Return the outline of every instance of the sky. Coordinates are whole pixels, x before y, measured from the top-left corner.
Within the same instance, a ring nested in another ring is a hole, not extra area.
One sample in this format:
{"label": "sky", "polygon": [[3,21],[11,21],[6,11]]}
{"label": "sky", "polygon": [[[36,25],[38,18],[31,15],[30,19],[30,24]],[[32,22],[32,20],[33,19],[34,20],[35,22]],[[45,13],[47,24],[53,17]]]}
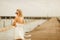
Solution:
{"label": "sky", "polygon": [[15,13],[17,8],[21,9],[24,16],[40,16],[38,17],[45,16],[43,17],[50,16],[60,16],[60,0],[0,0],[0,16],[15,16]]}

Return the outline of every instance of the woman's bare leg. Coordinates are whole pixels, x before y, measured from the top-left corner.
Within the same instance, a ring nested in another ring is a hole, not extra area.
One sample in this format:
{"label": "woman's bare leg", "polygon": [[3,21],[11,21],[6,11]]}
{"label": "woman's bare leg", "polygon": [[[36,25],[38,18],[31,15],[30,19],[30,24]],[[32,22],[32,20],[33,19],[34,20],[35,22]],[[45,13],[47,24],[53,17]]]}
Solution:
{"label": "woman's bare leg", "polygon": [[18,40],[23,40],[21,39],[15,39]]}

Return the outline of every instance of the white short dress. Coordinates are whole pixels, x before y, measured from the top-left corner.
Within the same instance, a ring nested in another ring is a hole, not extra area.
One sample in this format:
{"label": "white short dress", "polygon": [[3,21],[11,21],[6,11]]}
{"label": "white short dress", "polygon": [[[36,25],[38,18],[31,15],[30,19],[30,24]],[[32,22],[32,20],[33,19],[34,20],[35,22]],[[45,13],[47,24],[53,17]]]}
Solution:
{"label": "white short dress", "polygon": [[24,33],[25,35],[24,30],[24,25],[22,24],[16,23],[15,34],[15,39],[20,39],[18,38],[24,39]]}

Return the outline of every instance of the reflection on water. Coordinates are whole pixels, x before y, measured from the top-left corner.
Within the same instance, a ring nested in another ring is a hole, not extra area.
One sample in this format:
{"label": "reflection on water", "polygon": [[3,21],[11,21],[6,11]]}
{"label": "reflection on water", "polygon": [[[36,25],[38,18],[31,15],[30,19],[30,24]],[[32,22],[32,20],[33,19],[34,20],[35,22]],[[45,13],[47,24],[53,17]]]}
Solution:
{"label": "reflection on water", "polygon": [[0,33],[0,40],[13,40],[14,38],[14,29],[12,29],[7,31],[1,32]]}
{"label": "reflection on water", "polygon": [[[29,32],[31,31],[36,27],[41,24],[45,22],[47,20],[34,20],[30,19],[32,20],[28,19],[30,20],[26,19],[25,20],[27,24],[23,25],[25,26],[24,29],[25,33],[26,31],[25,35],[25,39],[27,40],[31,40],[31,34]],[[4,32],[0,32],[0,40],[14,40],[14,29],[10,29],[12,30],[8,30]],[[11,20],[5,20],[5,27],[9,27],[11,24]],[[0,23],[3,25],[3,21],[2,19],[2,24],[0,20]],[[0,29],[2,27],[0,24]]]}

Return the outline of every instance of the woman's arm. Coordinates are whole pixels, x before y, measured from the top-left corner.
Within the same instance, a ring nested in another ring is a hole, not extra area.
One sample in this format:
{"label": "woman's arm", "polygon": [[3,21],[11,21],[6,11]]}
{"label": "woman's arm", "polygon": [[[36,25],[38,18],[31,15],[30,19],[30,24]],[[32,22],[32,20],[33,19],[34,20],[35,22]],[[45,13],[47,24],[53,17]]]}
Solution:
{"label": "woman's arm", "polygon": [[21,17],[21,20],[20,20],[23,25],[25,23],[24,18],[25,17]]}
{"label": "woman's arm", "polygon": [[16,27],[16,18],[15,18],[13,23],[12,26],[8,27],[0,28],[0,32],[3,32],[11,29]]}
{"label": "woman's arm", "polygon": [[14,21],[12,25],[12,26],[16,26],[16,22],[17,18],[15,17]]}

